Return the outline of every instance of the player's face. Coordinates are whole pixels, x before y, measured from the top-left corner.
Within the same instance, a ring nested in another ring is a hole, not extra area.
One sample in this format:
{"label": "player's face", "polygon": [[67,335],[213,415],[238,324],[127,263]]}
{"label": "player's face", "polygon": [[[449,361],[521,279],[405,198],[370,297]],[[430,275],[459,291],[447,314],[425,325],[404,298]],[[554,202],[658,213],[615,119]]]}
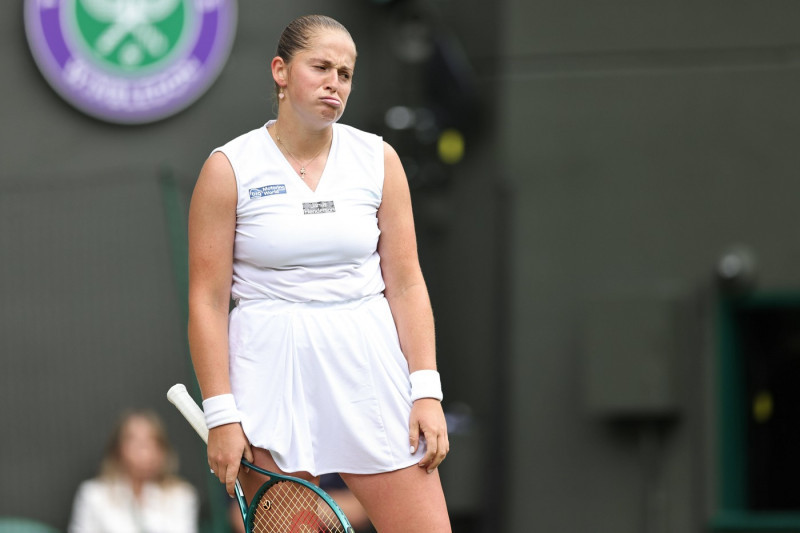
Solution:
{"label": "player's face", "polygon": [[289,94],[289,102],[293,104],[297,112],[311,120],[332,123],[340,118],[345,108],[352,86],[352,80],[356,58],[356,48],[350,36],[339,30],[328,29],[319,31],[310,41],[309,48],[296,54],[289,65],[286,90]]}

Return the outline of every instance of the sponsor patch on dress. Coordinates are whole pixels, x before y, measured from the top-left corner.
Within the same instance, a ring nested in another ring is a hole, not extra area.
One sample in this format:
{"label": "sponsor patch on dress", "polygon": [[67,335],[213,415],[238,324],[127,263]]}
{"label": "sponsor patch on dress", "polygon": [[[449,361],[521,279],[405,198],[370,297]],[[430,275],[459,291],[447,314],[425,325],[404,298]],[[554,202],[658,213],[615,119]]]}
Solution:
{"label": "sponsor patch on dress", "polygon": [[319,201],[315,202],[303,202],[303,214],[309,214],[335,213],[334,201]]}
{"label": "sponsor patch on dress", "polygon": [[253,188],[249,189],[249,194],[251,199],[255,199],[278,194],[286,194],[286,186],[283,184],[273,184],[275,185],[261,186],[263,187]]}

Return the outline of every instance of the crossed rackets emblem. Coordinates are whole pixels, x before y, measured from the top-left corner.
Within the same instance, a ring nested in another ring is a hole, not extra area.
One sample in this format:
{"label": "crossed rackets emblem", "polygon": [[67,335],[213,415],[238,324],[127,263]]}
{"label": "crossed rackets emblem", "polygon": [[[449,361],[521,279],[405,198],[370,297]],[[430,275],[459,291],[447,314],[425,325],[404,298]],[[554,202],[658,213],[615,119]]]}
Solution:
{"label": "crossed rackets emblem", "polygon": [[145,51],[155,58],[165,54],[169,47],[169,38],[154,25],[162,21],[174,12],[182,0],[80,0],[88,13],[98,21],[111,24],[99,36],[94,44],[96,51],[106,57],[112,54],[129,35],[134,39],[122,56],[123,63],[135,65],[141,62]]}

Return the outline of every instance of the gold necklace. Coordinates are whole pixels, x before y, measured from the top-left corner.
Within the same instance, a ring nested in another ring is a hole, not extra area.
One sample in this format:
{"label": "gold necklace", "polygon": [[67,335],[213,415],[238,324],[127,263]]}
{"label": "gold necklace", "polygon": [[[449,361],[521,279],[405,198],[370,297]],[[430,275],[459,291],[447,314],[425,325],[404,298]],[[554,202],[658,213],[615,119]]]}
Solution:
{"label": "gold necklace", "polygon": [[299,161],[291,152],[281,139],[276,127],[276,138],[279,144],[283,147],[286,152],[296,163],[300,165],[300,169],[299,171],[301,179],[306,179],[306,166],[310,165],[321,153],[328,144],[327,141],[320,149],[309,161],[304,164]]}

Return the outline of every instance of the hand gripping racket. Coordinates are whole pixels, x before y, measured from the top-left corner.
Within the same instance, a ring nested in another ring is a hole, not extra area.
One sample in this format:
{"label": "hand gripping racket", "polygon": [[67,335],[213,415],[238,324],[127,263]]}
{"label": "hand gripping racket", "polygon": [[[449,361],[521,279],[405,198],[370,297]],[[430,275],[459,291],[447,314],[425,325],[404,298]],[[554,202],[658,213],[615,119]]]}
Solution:
{"label": "hand gripping racket", "polygon": [[[301,479],[282,475],[265,470],[242,459],[242,465],[268,477],[268,481],[259,488],[248,506],[238,479],[235,486],[236,496],[247,533],[355,533],[344,514],[332,498],[316,485]],[[206,443],[208,439],[208,430],[202,410],[191,397],[183,384],[176,384],[169,389],[167,397],[176,407]]]}

